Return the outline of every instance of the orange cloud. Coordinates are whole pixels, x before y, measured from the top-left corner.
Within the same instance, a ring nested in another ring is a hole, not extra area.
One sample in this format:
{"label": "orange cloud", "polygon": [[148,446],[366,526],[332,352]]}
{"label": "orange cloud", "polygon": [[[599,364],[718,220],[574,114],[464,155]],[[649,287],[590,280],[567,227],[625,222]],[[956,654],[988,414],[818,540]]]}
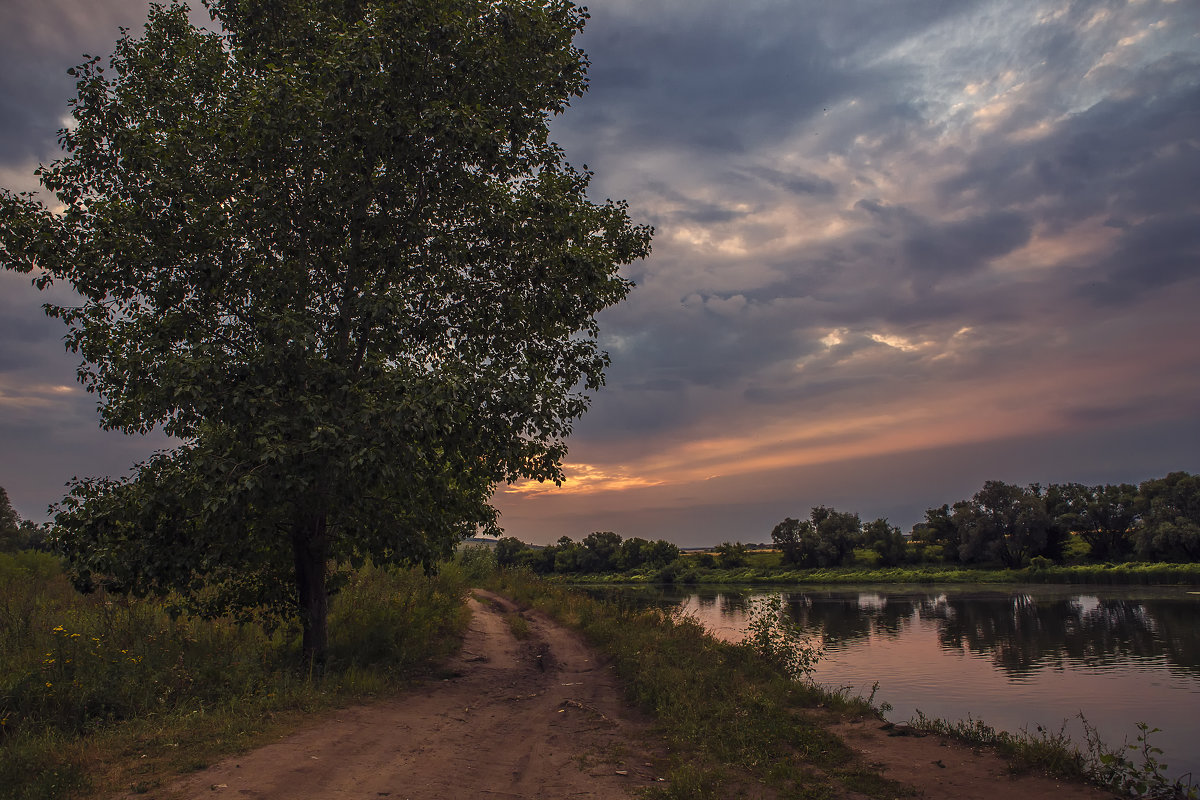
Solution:
{"label": "orange cloud", "polygon": [[661,485],[666,482],[604,469],[589,464],[575,463],[564,466],[565,479],[560,486],[552,483],[526,480],[509,485],[501,490],[504,494],[523,496],[535,496],[549,493],[570,495],[591,494],[608,491],[617,491]]}

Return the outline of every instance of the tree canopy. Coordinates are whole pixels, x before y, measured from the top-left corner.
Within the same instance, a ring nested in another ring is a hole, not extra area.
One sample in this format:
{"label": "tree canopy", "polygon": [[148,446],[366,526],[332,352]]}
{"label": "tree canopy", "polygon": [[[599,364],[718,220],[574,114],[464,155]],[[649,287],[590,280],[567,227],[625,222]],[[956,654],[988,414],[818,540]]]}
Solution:
{"label": "tree canopy", "polygon": [[33,195],[0,194],[0,259],[7,268],[33,273],[39,287],[69,282],[80,303],[47,308],[68,325],[67,345],[82,356],[79,378],[98,397],[103,427],[137,433],[160,427],[180,442],[135,468],[131,478],[78,481],[57,514],[60,544],[84,586],[98,582],[134,593],[180,591],[193,608],[211,613],[297,613],[304,623],[306,652],[320,656],[325,646],[327,563],[342,559],[431,564],[469,532],[498,530],[489,496],[497,483],[519,479],[560,480],[566,438],[608,366],[593,316],[629,292],[617,268],[649,254],[650,229],[630,223],[624,202],[593,203],[586,196],[590,173],[573,168],[548,135],[548,120],[586,90],[587,57],[572,44],[588,14],[567,0],[320,0],[205,0],[216,30],[193,27],[183,5],[153,6],[141,37],[124,30],[107,68],[93,57],[72,71],[78,80],[60,160],[38,172],[59,206],[51,210]]}
{"label": "tree canopy", "polygon": [[[857,513],[839,511],[823,506],[811,508],[809,520],[786,518],[772,530],[772,541],[782,552],[784,562],[804,567],[821,567],[838,566],[847,562],[856,546],[862,543],[861,521]],[[887,521],[880,521],[885,527]]]}

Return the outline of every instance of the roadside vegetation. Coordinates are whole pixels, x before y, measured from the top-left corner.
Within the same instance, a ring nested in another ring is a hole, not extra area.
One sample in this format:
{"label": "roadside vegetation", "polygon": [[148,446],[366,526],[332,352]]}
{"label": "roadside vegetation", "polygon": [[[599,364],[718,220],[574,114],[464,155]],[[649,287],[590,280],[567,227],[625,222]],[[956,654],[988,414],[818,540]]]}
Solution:
{"label": "roadside vegetation", "polygon": [[343,576],[344,584],[334,598],[329,660],[323,676],[302,658],[299,623],[269,628],[224,618],[209,620],[170,616],[167,601],[106,594],[79,595],[50,553],[0,553],[0,797],[4,800],[47,800],[85,797],[102,790],[125,789],[137,794],[155,789],[164,776],[202,768],[222,755],[251,748],[272,733],[311,721],[311,712],[398,691],[415,677],[427,673],[457,646],[467,619],[464,602],[469,585],[478,578],[469,561],[446,564],[435,577],[418,570],[365,566]]}
{"label": "roadside vegetation", "polygon": [[[609,655],[632,700],[655,717],[669,747],[671,765],[666,784],[646,796],[668,800],[699,800],[735,796],[741,788],[766,785],[783,798],[821,798],[841,796],[847,789],[871,797],[915,797],[917,790],[882,776],[878,770],[862,762],[829,728],[833,722],[850,717],[878,717],[888,709],[872,706],[873,697],[852,696],[814,684],[809,678],[821,653],[781,616],[779,604],[763,598],[751,608],[747,639],[737,644],[714,638],[693,618],[651,608],[601,601],[519,569],[499,571],[491,588],[580,630],[596,647]],[[973,719],[957,722],[920,717],[910,727],[997,750],[1017,771],[1032,770],[1079,782],[1088,782],[1127,797],[1195,800],[1198,788],[1187,779],[1169,779],[1150,739],[1155,729],[1140,724],[1137,742],[1117,749],[1104,744],[1084,719],[1088,740],[1083,749],[1062,731],[1004,732]]]}
{"label": "roadside vegetation", "polygon": [[490,587],[526,606],[536,608],[581,631],[597,647],[610,656],[631,700],[654,717],[671,753],[667,781],[646,796],[666,800],[697,800],[737,796],[738,790],[766,784],[784,798],[827,798],[852,790],[875,798],[913,796],[914,789],[887,779],[859,759],[827,726],[842,715],[876,715],[868,699],[825,690],[806,679],[819,653],[782,621],[778,608],[764,604],[754,611],[753,635],[741,646],[716,640],[695,619],[654,609],[641,609],[605,603],[540,579],[527,570],[501,570]]}
{"label": "roadside vegetation", "polygon": [[511,538],[501,539],[495,551],[501,566],[523,566],[538,574],[565,576],[572,581],[723,584],[788,583],[998,583],[1200,584],[1200,476],[1179,471],[1141,484],[1088,486],[1069,484],[1019,486],[988,480],[972,498],[927,510],[925,518],[906,534],[883,518],[864,523],[857,513],[817,506],[806,519],[786,518],[771,530],[769,543],[726,542],[708,551],[684,552],[669,542],[630,538],[608,531],[592,533],[577,543],[565,536],[547,547],[535,547]]}

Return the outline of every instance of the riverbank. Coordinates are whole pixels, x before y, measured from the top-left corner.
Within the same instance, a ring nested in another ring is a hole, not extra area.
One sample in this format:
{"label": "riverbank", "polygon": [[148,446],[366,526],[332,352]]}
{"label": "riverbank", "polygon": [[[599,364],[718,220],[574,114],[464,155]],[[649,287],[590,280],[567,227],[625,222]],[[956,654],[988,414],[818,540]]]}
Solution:
{"label": "riverbank", "polygon": [[1008,584],[1179,585],[1200,586],[1200,564],[1183,564],[1148,562],[1084,565],[1035,565],[1020,569],[966,568],[940,565],[873,568],[850,567],[794,569],[769,564],[766,558],[756,559],[761,563],[729,568],[704,567],[696,560],[685,556],[665,568],[594,574],[575,573],[550,576],[550,580],[576,585],[617,584],[668,584],[734,586],[760,585],[919,584]]}
{"label": "riverbank", "polygon": [[[915,746],[930,757],[902,780],[879,765],[911,761],[912,739],[922,738],[920,731],[884,723],[868,698],[794,679],[812,659],[793,657],[802,640],[790,637],[774,606],[765,606],[748,644],[737,644],[716,639],[692,617],[603,603],[521,572],[501,573],[493,587],[523,604],[546,613],[578,629],[611,659],[630,696],[658,720],[672,751],[671,793],[653,796],[676,798],[735,796],[737,787],[766,786],[779,797],[836,797],[851,792],[874,797],[954,797],[1063,796],[1067,789],[1099,776],[1099,753],[1088,755],[1060,737],[1043,732],[997,737],[987,752],[1003,754],[1001,774],[985,770],[971,778],[958,771],[945,772],[959,739],[951,729]],[[1045,793],[1004,783],[1011,774],[1042,775],[1052,775]],[[982,754],[982,750],[955,762],[960,770]],[[1083,786],[1084,796],[1110,796]]]}

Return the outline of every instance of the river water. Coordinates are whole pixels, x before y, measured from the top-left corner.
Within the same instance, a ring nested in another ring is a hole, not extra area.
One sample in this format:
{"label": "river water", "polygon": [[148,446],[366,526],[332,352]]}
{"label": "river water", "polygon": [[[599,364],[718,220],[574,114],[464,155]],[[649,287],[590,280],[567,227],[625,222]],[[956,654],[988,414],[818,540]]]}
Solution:
{"label": "river water", "polygon": [[921,713],[954,721],[970,717],[1009,731],[1063,728],[1082,745],[1081,713],[1110,746],[1136,742],[1139,721],[1161,730],[1150,737],[1172,778],[1190,773],[1200,780],[1200,592],[1175,587],[931,586],[911,587],[891,585],[773,590],[672,591],[640,592],[641,601],[677,606],[724,639],[741,640],[751,599],[765,595],[779,599],[787,616],[824,650],[813,677],[820,684],[865,695],[879,682],[874,701],[891,703],[890,719],[901,722]]}

